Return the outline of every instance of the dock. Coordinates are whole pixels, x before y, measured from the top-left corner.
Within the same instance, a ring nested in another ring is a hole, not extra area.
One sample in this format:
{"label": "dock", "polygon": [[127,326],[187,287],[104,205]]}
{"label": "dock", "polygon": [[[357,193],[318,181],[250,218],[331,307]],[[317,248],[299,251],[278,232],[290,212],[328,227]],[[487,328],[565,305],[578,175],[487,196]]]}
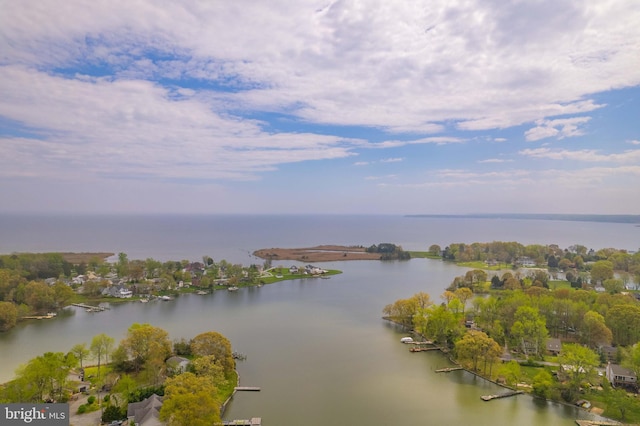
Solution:
{"label": "dock", "polygon": [[431,341],[413,341],[408,343],[408,344],[417,345],[433,345],[433,342]]}
{"label": "dock", "polygon": [[235,386],[234,391],[255,391],[253,392],[259,391],[262,389],[259,387],[241,386],[243,387],[236,387]]}
{"label": "dock", "polygon": [[436,350],[440,350],[440,348],[438,347],[425,347],[420,346],[416,347],[413,347],[408,350],[411,352],[419,352]]}
{"label": "dock", "polygon": [[86,309],[87,310],[93,312],[98,312],[108,310],[110,309],[108,307],[100,306],[93,306],[80,303],[73,303],[70,305]]}
{"label": "dock", "polygon": [[622,426],[622,423],[615,421],[609,421],[587,420],[575,420],[576,424],[580,426]]}
{"label": "dock", "polygon": [[261,418],[257,417],[245,420],[237,420],[223,421],[219,424],[226,426],[261,426]]}
{"label": "dock", "polygon": [[490,401],[494,399],[504,398],[514,396],[516,395],[523,394],[523,391],[512,391],[500,394],[488,395],[481,396],[482,401]]}
{"label": "dock", "polygon": [[46,319],[51,319],[55,317],[57,315],[53,314],[46,314],[48,315],[32,316],[24,316],[20,318],[25,319],[35,319],[39,320]]}
{"label": "dock", "polygon": [[462,370],[465,368],[461,367],[457,366],[459,367],[453,367],[441,368],[434,371],[437,373],[448,373],[453,371]]}

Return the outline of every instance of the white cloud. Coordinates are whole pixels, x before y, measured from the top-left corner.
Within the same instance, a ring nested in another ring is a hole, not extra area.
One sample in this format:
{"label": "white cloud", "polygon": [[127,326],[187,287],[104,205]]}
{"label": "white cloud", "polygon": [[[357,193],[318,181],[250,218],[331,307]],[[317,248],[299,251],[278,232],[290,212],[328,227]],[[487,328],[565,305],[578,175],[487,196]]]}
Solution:
{"label": "white cloud", "polygon": [[627,142],[631,144],[634,145],[640,145],[640,140],[631,140]]}
{"label": "white cloud", "polygon": [[548,148],[538,148],[536,149],[527,149],[519,151],[521,155],[533,158],[542,158],[556,160],[569,160],[587,162],[600,162],[604,163],[609,162],[622,164],[629,163],[640,163],[640,150],[628,150],[621,153],[605,154],[600,154],[598,150],[555,150]]}
{"label": "white cloud", "polygon": [[391,158],[381,159],[380,162],[383,163],[391,163],[400,162],[404,161],[404,158],[394,157],[396,158]]}
{"label": "white cloud", "polygon": [[481,164],[490,163],[500,163],[513,162],[513,160],[509,159],[502,159],[496,158],[492,158],[490,159],[480,160],[477,162]]}
{"label": "white cloud", "polygon": [[559,139],[570,137],[581,136],[583,132],[580,126],[590,121],[591,117],[573,117],[573,118],[546,120],[539,120],[536,122],[537,126],[525,132],[525,138],[529,141],[534,141],[555,136]]}
{"label": "white cloud", "polygon": [[[377,1],[369,2],[354,0],[334,2],[320,9],[316,0],[263,2],[249,1],[238,4],[202,2],[94,1],[67,0],[63,4],[12,2],[3,6],[0,29],[6,42],[3,63],[20,63],[32,67],[73,65],[77,63],[106,64],[119,70],[118,76],[131,78],[164,77],[195,77],[246,89],[223,96],[236,107],[287,112],[311,122],[375,126],[393,131],[418,131],[424,133],[442,131],[442,122],[458,121],[462,129],[485,129],[511,126],[556,115],[588,112],[600,106],[584,96],[608,90],[640,84],[637,29],[640,11],[616,2],[604,3],[598,0],[560,4],[546,0],[534,4],[491,1],[454,3],[445,0],[424,2]],[[149,51],[159,53],[150,57],[140,57]]]}

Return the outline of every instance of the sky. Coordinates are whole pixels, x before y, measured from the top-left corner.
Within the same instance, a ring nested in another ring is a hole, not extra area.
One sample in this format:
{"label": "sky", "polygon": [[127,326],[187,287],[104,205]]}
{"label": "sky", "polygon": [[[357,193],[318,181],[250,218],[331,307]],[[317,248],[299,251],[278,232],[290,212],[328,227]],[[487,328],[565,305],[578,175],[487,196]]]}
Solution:
{"label": "sky", "polygon": [[0,0],[0,213],[238,213],[421,214],[542,213],[640,214],[640,2],[633,0],[343,0],[199,1],[121,0]]}

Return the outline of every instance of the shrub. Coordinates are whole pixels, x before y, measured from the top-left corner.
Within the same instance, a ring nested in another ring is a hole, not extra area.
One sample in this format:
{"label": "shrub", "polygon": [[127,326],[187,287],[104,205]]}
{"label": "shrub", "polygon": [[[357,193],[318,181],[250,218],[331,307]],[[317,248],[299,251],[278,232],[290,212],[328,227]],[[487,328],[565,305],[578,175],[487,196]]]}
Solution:
{"label": "shrub", "polygon": [[90,405],[91,405],[95,402],[96,398],[96,397],[92,395],[91,397],[90,395],[87,401],[87,404]]}
{"label": "shrub", "polygon": [[87,410],[87,406],[83,404],[79,406],[77,412],[79,414],[84,414]]}

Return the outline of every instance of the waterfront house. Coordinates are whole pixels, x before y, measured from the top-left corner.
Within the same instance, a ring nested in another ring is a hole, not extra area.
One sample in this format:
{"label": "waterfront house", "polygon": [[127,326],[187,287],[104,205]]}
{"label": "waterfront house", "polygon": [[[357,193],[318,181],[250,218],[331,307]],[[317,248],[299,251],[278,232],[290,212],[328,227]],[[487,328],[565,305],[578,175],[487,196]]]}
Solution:
{"label": "waterfront house", "polygon": [[165,424],[161,422],[159,418],[159,412],[162,406],[163,398],[153,393],[151,396],[140,402],[128,404],[127,415],[130,424],[134,424],[138,426],[160,426]]}
{"label": "waterfront house", "polygon": [[173,356],[166,360],[166,364],[168,369],[171,374],[180,374],[186,372],[190,361],[186,358],[178,356]]}
{"label": "waterfront house", "polygon": [[606,377],[613,387],[628,387],[637,388],[637,377],[635,373],[631,370],[620,366],[620,365],[608,363],[606,369]]}

